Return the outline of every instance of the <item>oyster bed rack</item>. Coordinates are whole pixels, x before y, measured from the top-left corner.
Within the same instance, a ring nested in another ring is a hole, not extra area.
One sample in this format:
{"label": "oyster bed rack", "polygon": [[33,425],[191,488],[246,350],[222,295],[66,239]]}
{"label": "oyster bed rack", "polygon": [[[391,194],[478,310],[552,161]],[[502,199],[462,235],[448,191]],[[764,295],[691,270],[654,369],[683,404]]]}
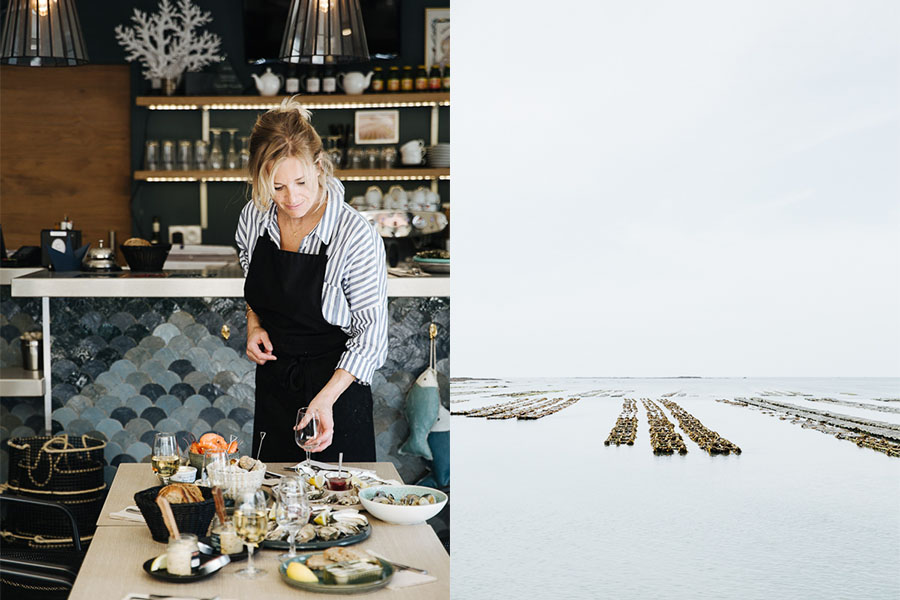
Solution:
{"label": "oyster bed rack", "polygon": [[626,398],[623,403],[622,411],[608,437],[603,444],[607,446],[614,444],[617,446],[624,444],[633,446],[636,435],[638,422],[637,415],[637,405],[634,399]]}
{"label": "oyster bed rack", "polygon": [[711,455],[720,454],[727,455],[731,453],[741,454],[741,449],[736,445],[705,426],[695,417],[689,413],[674,401],[666,399],[660,401],[676,418],[682,430],[697,444]]}
{"label": "oyster bed rack", "polygon": [[577,402],[581,398],[557,398],[549,399],[543,396],[542,398],[524,399],[490,405],[473,409],[451,412],[452,415],[472,417],[481,417],[494,420],[508,419],[529,420],[534,420],[545,417],[560,411]]}
{"label": "oyster bed rack", "polygon": [[722,403],[757,409],[763,413],[819,432],[832,435],[838,439],[851,441],[861,448],[866,448],[880,452],[892,457],[900,457],[900,426],[893,424],[846,415],[840,415],[772,401],[759,397],[744,398],[738,397],[733,400],[721,399],[715,400]]}
{"label": "oyster bed rack", "polygon": [[650,399],[640,399],[646,411],[649,424],[651,448],[654,454],[673,454],[677,452],[685,455],[688,451],[681,435],[675,431],[674,425],[668,420],[660,407]]}

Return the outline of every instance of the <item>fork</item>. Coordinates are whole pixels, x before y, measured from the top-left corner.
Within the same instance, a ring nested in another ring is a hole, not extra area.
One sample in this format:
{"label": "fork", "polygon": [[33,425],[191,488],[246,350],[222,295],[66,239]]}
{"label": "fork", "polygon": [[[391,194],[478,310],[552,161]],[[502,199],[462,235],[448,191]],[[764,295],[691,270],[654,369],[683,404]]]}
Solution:
{"label": "fork", "polygon": [[408,570],[419,573],[423,574],[427,574],[429,572],[426,570],[398,563],[378,554],[371,550],[365,551],[372,556],[380,559],[386,562],[399,569],[404,570]]}

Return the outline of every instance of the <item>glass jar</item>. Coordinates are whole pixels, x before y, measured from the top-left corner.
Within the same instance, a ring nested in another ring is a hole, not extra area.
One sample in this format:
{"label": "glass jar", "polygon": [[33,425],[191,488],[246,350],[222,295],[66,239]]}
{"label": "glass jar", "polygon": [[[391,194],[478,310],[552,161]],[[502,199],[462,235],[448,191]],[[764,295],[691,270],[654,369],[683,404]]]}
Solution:
{"label": "glass jar", "polygon": [[162,170],[174,170],[175,162],[175,145],[173,140],[162,140],[161,144]]}
{"label": "glass jar", "polygon": [[176,537],[170,537],[167,549],[167,570],[170,575],[191,575],[191,561],[194,554],[199,553],[199,549],[197,541],[197,536],[193,534],[183,533]]}
{"label": "glass jar", "polygon": [[387,92],[400,92],[400,77],[399,68],[396,66],[391,66],[389,70],[387,81]]}
{"label": "glass jar", "polygon": [[192,149],[193,143],[189,140],[180,140],[178,143],[178,168],[181,170],[190,170],[192,165]]}
{"label": "glass jar", "polygon": [[145,146],[145,169],[153,171],[159,169],[159,142],[154,140],[147,140]]}
{"label": "glass jar", "polygon": [[417,72],[415,78],[415,91],[428,91],[429,87],[429,81],[427,72],[424,65],[418,65]]}
{"label": "glass jar", "polygon": [[372,91],[376,93],[380,93],[385,91],[385,83],[384,78],[383,71],[381,67],[374,67],[374,73],[373,78],[371,83],[371,87]]}
{"label": "glass jar", "polygon": [[400,84],[401,82],[401,91],[405,92],[409,92],[413,91],[414,87],[414,79],[412,71],[412,67],[407,65],[403,67],[403,69]]}
{"label": "glass jar", "polygon": [[219,522],[218,515],[214,515],[211,528],[211,538],[213,545],[223,554],[236,554],[242,552],[244,548],[243,542],[237,535],[233,521],[228,520],[223,524]]}

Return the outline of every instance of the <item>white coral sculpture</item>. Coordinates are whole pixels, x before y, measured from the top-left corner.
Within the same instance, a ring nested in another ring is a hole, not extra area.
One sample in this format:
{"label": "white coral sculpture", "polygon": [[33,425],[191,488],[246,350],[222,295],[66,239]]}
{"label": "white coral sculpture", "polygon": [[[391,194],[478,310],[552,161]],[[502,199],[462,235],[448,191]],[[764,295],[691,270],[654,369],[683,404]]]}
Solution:
{"label": "white coral sculpture", "polygon": [[143,76],[149,79],[177,79],[185,71],[197,71],[206,65],[223,59],[217,54],[221,41],[220,37],[207,31],[195,33],[194,29],[211,21],[211,13],[202,11],[189,0],[177,0],[177,9],[167,0],[160,0],[158,13],[151,14],[135,9],[132,19],[136,24],[134,28],[118,25],[115,29],[116,38],[127,52],[126,58],[130,61],[139,60],[144,67]]}

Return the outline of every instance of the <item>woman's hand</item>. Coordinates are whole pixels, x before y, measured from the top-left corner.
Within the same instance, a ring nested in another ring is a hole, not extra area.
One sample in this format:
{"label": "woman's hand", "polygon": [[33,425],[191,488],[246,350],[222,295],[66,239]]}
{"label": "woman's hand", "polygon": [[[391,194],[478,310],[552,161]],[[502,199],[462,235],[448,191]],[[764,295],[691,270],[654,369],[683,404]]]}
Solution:
{"label": "woman's hand", "polygon": [[347,371],[339,368],[335,370],[334,374],[322,389],[311,401],[308,407],[307,416],[293,429],[298,430],[303,428],[308,422],[312,413],[317,414],[318,422],[318,434],[306,444],[304,448],[312,452],[318,452],[324,450],[331,445],[334,433],[334,424],[332,408],[343,392],[355,381],[355,377]]}
{"label": "woman's hand", "polygon": [[310,402],[306,416],[295,429],[300,429],[306,425],[310,419],[312,414],[317,414],[318,430],[316,436],[310,440],[304,445],[304,449],[312,453],[321,451],[330,446],[333,440],[334,426],[332,407],[337,398],[331,399],[328,395],[323,393],[324,389]]}
{"label": "woman's hand", "polygon": [[249,318],[248,321],[246,355],[258,365],[262,365],[269,360],[275,360],[278,358],[272,352],[273,348],[267,332],[260,326],[251,326]]}

